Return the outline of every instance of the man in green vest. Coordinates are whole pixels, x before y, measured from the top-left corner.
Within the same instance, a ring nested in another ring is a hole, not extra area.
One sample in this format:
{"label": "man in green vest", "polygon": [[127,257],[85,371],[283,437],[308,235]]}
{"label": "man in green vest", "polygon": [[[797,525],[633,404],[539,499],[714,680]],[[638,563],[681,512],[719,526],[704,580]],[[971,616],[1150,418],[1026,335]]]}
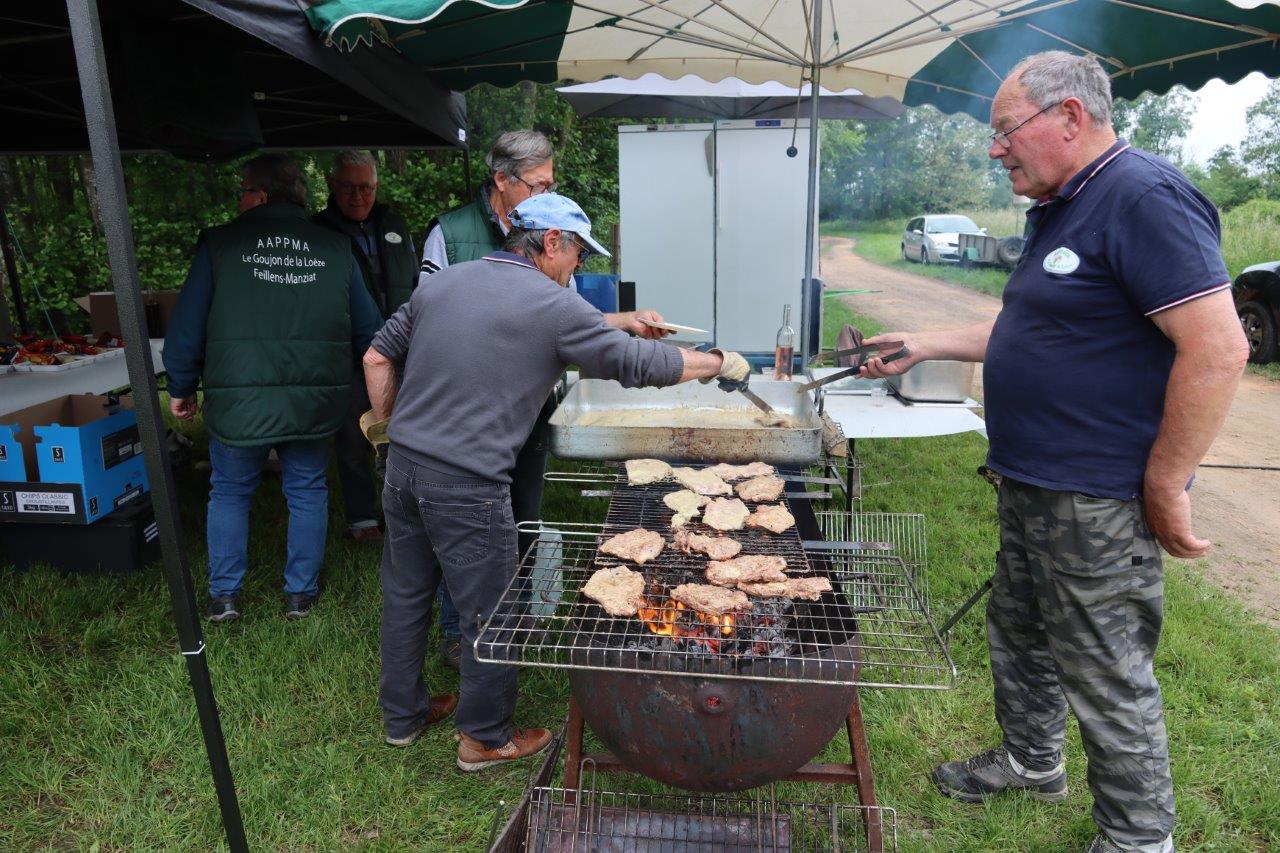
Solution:
{"label": "man in green vest", "polygon": [[318,593],[327,525],[326,471],[329,439],[348,415],[353,353],[362,354],[382,323],[346,237],[312,224],[306,216],[306,178],[291,158],[270,153],[245,162],[239,193],[239,216],[227,224],[201,232],[195,258],[171,318],[164,349],[172,415],[190,421],[198,411],[197,387],[203,385],[203,410],[212,466],[207,524],[210,602],[205,617],[214,622],[232,621],[240,616],[239,596],[246,569],[250,506],[269,452],[275,448],[282,468],[282,486],[289,509],[288,544],[284,578],[287,619],[307,616]]}
{"label": "man in green vest", "polygon": [[[366,151],[345,150],[336,155],[327,178],[330,192],[327,206],[311,218],[316,224],[350,237],[352,254],[383,320],[408,300],[417,281],[418,261],[407,224],[399,215],[377,200],[377,161]],[[352,372],[348,416],[334,435],[338,471],[349,530],[354,540],[381,544],[371,448],[359,430],[358,418],[370,407],[361,369]]]}
{"label": "man in green vest", "polygon": [[[517,129],[499,136],[484,159],[491,175],[481,187],[475,201],[439,216],[430,223],[423,253],[418,283],[421,287],[431,275],[449,266],[483,258],[501,248],[511,227],[507,214],[530,197],[558,190],[554,175],[553,146],[541,132]],[[529,437],[517,454],[510,493],[516,523],[539,520],[547,458],[547,424],[557,405],[553,395],[547,399]],[[444,637],[444,659],[447,664],[457,669],[460,637],[457,618],[447,587],[441,586],[441,631]],[[521,532],[518,539],[519,554],[523,555],[538,537],[533,534]],[[615,327],[625,328],[624,314],[605,314],[606,320]],[[642,337],[657,339],[669,333],[643,326]],[[639,313],[652,320],[662,321],[656,312],[646,311]]]}

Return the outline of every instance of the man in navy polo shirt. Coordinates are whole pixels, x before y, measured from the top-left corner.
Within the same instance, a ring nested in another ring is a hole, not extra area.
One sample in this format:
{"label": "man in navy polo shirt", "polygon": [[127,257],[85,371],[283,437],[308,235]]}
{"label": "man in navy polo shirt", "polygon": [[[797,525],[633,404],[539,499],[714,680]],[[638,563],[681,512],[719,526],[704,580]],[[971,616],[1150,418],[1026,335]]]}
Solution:
{"label": "man in navy polo shirt", "polygon": [[1173,799],[1166,734],[1153,660],[1162,622],[1161,546],[1176,557],[1201,557],[1211,545],[1191,532],[1188,483],[1225,418],[1247,355],[1221,253],[1217,211],[1174,166],[1117,139],[1111,125],[1110,80],[1095,59],[1057,51],[1034,55],[1013,68],[992,101],[990,157],[1006,167],[1014,192],[1035,198],[1026,248],[1004,291],[1002,310],[994,321],[950,331],[874,336],[867,343],[901,338],[913,354],[897,362],[872,361],[865,372],[873,377],[902,372],[927,358],[983,362],[991,468],[1001,474],[998,508],[1002,544],[986,619],[1002,744],[971,759],[940,764],[931,775],[942,793],[971,803],[1009,789],[1024,789],[1037,799],[1056,802],[1067,798],[1062,750],[1068,706],[1080,724],[1098,833],[1089,851],[1172,851]]}

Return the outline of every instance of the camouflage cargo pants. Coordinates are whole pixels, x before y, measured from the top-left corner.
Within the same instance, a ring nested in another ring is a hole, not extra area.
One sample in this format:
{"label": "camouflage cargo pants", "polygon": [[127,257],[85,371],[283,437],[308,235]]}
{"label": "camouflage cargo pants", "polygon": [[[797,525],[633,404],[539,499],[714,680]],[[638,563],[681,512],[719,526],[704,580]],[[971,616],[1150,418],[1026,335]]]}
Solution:
{"label": "camouflage cargo pants", "polygon": [[1088,761],[1088,783],[1094,798],[1093,817],[1102,831],[1120,845],[1159,850],[1172,831],[1174,804],[1160,689],[1153,673],[1153,658],[1162,625],[1162,566],[1159,548],[1148,530],[1140,501],[1111,500],[1040,488],[1005,478],[999,489],[1000,556],[986,615],[997,715],[1008,751],[1029,770],[1050,770],[1061,762],[1068,705],[1077,716]]}

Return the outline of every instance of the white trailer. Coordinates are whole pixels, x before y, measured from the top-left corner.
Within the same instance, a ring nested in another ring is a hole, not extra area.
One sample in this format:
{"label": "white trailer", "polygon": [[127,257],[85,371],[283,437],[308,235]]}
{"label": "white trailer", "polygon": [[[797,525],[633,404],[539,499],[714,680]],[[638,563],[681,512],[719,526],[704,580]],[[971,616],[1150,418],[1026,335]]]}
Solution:
{"label": "white trailer", "polygon": [[[799,342],[805,242],[808,121],[803,119],[793,131],[793,120],[723,120],[713,123],[619,127],[621,279],[635,282],[637,307],[653,308],[673,322],[710,330],[708,336],[680,335],[746,353],[772,354],[785,303],[791,305],[791,320]],[[787,156],[793,144],[799,155]]]}

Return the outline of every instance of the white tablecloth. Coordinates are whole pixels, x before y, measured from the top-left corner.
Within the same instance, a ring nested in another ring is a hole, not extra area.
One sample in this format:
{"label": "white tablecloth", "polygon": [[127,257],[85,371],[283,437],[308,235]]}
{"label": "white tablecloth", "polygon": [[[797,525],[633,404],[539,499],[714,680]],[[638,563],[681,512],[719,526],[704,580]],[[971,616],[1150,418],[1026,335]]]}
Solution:
{"label": "white tablecloth", "polygon": [[892,396],[876,398],[866,395],[827,394],[825,398],[825,410],[850,439],[871,438],[900,438],[934,436],[976,431],[986,436],[984,420],[968,408],[959,406],[906,405]]}
{"label": "white tablecloth", "polygon": [[[23,372],[0,375],[0,415],[12,412],[66,395],[88,393],[102,393],[128,385],[129,381],[125,357],[123,353],[117,356],[92,362],[86,365],[56,372]],[[152,339],[150,343],[156,375],[165,372],[162,357],[163,339]]]}

